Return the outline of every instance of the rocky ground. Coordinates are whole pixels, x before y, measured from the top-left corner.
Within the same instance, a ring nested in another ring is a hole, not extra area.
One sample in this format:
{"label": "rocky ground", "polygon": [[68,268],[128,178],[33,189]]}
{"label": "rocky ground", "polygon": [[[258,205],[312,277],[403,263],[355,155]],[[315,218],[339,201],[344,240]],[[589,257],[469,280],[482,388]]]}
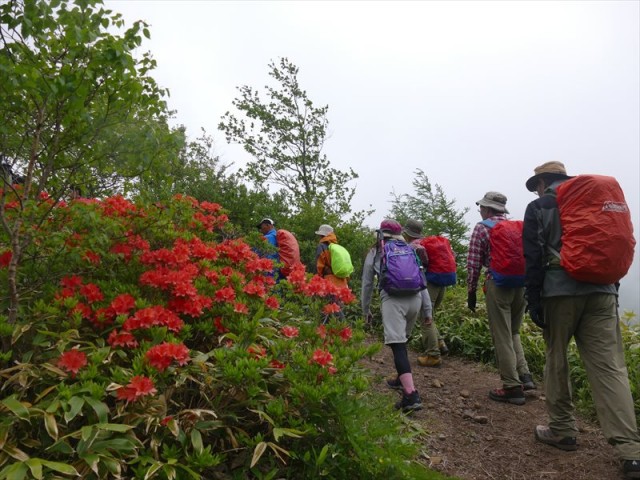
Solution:
{"label": "rocky ground", "polygon": [[[622,471],[611,446],[607,444],[597,424],[579,420],[580,434],[578,438],[579,449],[573,452],[566,452],[536,442],[533,433],[535,425],[547,423],[542,385],[536,390],[527,392],[527,401],[523,407],[491,401],[488,397],[489,390],[500,386],[499,375],[489,367],[455,357],[444,357],[445,361],[441,368],[418,367],[416,363],[416,352],[410,352],[415,384],[423,399],[424,409],[411,415],[412,420],[420,424],[428,434],[425,439],[425,454],[431,467],[449,475],[469,480],[506,479],[608,480],[622,478]],[[383,378],[394,376],[395,370],[390,349],[385,347],[366,364],[376,376],[378,389],[388,395],[391,404],[399,398],[399,393],[388,389]]]}

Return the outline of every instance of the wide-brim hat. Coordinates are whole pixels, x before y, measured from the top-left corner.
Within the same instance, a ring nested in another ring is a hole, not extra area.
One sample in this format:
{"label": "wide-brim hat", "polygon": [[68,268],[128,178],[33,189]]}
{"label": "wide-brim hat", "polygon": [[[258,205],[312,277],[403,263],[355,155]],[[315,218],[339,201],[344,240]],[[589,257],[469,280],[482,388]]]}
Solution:
{"label": "wide-brim hat", "polygon": [[526,181],[526,187],[529,191],[534,192],[536,191],[539,179],[544,175],[552,176],[558,179],[566,179],[571,178],[567,173],[564,164],[558,161],[549,161],[539,166],[534,169],[534,175]]}
{"label": "wide-brim hat", "polygon": [[265,223],[273,226],[274,225],[275,225],[273,220],[269,218],[264,218],[255,226],[258,228],[260,228],[262,224],[266,224]]}
{"label": "wide-brim hat", "polygon": [[329,225],[325,224],[322,224],[315,233],[316,235],[325,236],[330,234],[334,232],[334,228]]}
{"label": "wide-brim hat", "polygon": [[507,197],[501,193],[492,191],[485,193],[484,197],[476,202],[476,205],[487,207],[499,212],[508,214],[509,212],[506,207]]}
{"label": "wide-brim hat", "polygon": [[409,219],[403,228],[403,233],[408,236],[412,238],[421,238],[423,229],[423,222],[413,219]]}

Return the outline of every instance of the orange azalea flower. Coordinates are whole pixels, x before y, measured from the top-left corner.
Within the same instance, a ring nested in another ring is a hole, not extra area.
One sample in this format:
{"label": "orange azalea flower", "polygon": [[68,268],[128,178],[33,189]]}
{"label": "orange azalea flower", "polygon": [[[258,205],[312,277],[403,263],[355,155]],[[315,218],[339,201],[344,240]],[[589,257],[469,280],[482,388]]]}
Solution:
{"label": "orange azalea flower", "polygon": [[12,251],[10,250],[5,250],[0,256],[0,266],[3,267],[7,267],[9,264],[11,260],[12,256]]}
{"label": "orange azalea flower", "polygon": [[298,336],[299,334],[299,329],[295,327],[290,326],[286,326],[281,329],[281,333],[286,337],[289,338],[294,338]]}
{"label": "orange azalea flower", "polygon": [[238,302],[234,304],[234,312],[242,314],[248,314],[249,312],[247,305]]}
{"label": "orange azalea flower", "polygon": [[152,380],[150,378],[143,376],[133,376],[126,387],[120,388],[117,392],[118,399],[122,399],[128,402],[132,402],[143,396],[154,395],[157,391]]}
{"label": "orange azalea flower", "polygon": [[344,342],[346,342],[352,338],[352,331],[350,327],[344,327],[339,333],[339,335]]}
{"label": "orange azalea flower", "polygon": [[340,311],[341,310],[340,306],[335,303],[332,303],[325,305],[323,309],[323,313],[328,314],[336,313]]}
{"label": "orange azalea flower", "polygon": [[275,359],[272,359],[269,365],[273,368],[279,369],[283,369],[287,366],[285,364]]}
{"label": "orange azalea flower", "polygon": [[136,348],[138,345],[138,343],[134,336],[130,333],[125,331],[121,332],[117,332],[116,330],[113,330],[108,337],[107,342],[113,347],[119,346],[124,347]]}
{"label": "orange azalea flower", "polygon": [[80,293],[86,298],[87,302],[91,303],[105,299],[100,289],[97,285],[90,283],[87,284],[80,287]]}
{"label": "orange azalea flower", "polygon": [[215,293],[215,302],[226,302],[231,303],[235,298],[235,292],[233,288],[229,287],[226,287],[219,290]]}
{"label": "orange azalea flower", "polygon": [[176,344],[164,342],[164,343],[152,347],[146,352],[145,357],[149,363],[151,365],[160,371],[164,371],[175,360],[179,365],[183,365],[187,363],[189,359],[189,350],[184,344]]}
{"label": "orange azalea flower", "polygon": [[327,334],[326,329],[327,328],[323,325],[319,325],[321,326],[317,327],[316,332],[321,339],[325,339]]}
{"label": "orange azalea flower", "polygon": [[333,357],[330,352],[319,349],[317,349],[313,354],[312,358],[312,362],[314,362],[322,366],[328,365],[333,359]]}
{"label": "orange azalea flower", "polygon": [[121,294],[112,300],[110,306],[112,310],[116,315],[120,315],[127,314],[135,307],[135,298],[128,294]]}
{"label": "orange azalea flower", "polygon": [[246,350],[250,354],[256,359],[264,358],[267,354],[265,347],[252,345]]}
{"label": "orange azalea flower", "polygon": [[59,358],[57,364],[58,367],[71,373],[71,378],[74,378],[78,371],[83,367],[87,365],[87,358],[84,352],[82,352],[74,348],[74,349],[64,352]]}
{"label": "orange azalea flower", "polygon": [[95,265],[99,265],[101,260],[100,256],[94,252],[87,250],[84,254],[83,259],[87,260],[88,262],[93,264]]}
{"label": "orange azalea flower", "polygon": [[278,309],[280,305],[276,297],[272,296],[265,300],[265,305],[271,309]]}

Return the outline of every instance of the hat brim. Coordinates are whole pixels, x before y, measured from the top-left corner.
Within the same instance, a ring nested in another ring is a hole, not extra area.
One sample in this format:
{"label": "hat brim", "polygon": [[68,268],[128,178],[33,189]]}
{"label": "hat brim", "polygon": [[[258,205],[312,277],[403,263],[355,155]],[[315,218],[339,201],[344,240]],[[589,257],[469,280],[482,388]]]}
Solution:
{"label": "hat brim", "polygon": [[476,205],[480,206],[484,206],[484,207],[493,209],[494,210],[501,213],[509,214],[509,212],[506,206],[497,203],[491,202],[487,202],[486,200],[482,199],[478,201],[477,200]]}
{"label": "hat brim", "polygon": [[422,235],[413,231],[405,229],[404,230],[403,228],[402,233],[412,238],[421,238]]}
{"label": "hat brim", "polygon": [[528,191],[532,192],[536,192],[538,183],[541,178],[545,176],[554,180],[567,179],[573,178],[571,176],[559,173],[555,173],[545,172],[546,173],[541,173],[534,175],[527,180],[525,185]]}

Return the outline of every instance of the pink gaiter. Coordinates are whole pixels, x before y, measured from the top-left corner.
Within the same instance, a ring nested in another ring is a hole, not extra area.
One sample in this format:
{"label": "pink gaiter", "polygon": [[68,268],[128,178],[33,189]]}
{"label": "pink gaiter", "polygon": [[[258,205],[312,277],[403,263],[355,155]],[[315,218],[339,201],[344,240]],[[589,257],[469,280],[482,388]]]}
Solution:
{"label": "pink gaiter", "polygon": [[399,376],[399,379],[403,387],[404,393],[408,395],[415,391],[415,388],[413,380],[412,373],[406,373]]}

